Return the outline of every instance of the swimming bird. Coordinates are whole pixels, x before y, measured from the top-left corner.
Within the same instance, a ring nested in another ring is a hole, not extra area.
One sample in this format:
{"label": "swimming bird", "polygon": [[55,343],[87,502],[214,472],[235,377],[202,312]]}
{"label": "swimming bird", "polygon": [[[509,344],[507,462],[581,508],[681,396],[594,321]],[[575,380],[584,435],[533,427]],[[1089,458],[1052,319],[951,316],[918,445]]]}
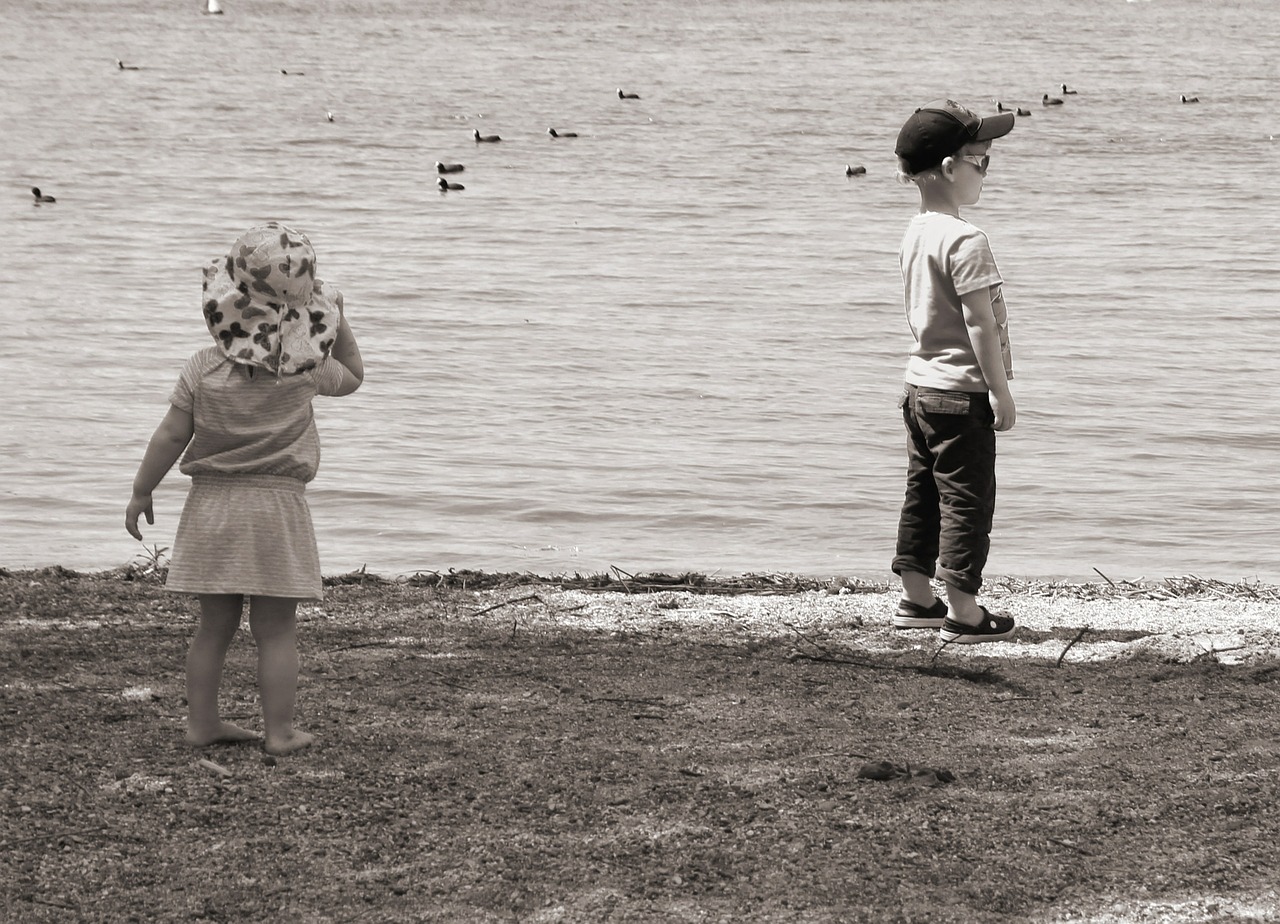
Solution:
{"label": "swimming bird", "polygon": [[456,190],[461,190],[466,189],[464,185],[446,180],[444,177],[438,177],[438,185],[441,191]]}
{"label": "swimming bird", "polygon": [[1008,107],[1004,107],[1002,101],[996,100],[996,107],[998,112],[1003,112],[1012,111]]}
{"label": "swimming bird", "polygon": [[281,69],[281,74],[288,76],[304,76],[306,72],[302,72],[296,71],[291,73],[285,69]]}
{"label": "swimming bird", "polygon": [[477,143],[492,143],[502,141],[499,135],[486,135],[482,136],[476,128],[473,132],[474,141]]}
{"label": "swimming bird", "polygon": [[31,191],[33,195],[35,204],[46,203],[56,203],[56,198],[52,196],[42,194],[40,189],[32,186]]}
{"label": "swimming bird", "polygon": [[334,116],[331,111],[326,111],[326,118],[328,122],[334,122]]}
{"label": "swimming bird", "polygon": [[118,70],[138,70],[141,69],[137,66],[131,65],[127,65],[121,60],[117,59]]}
{"label": "swimming bird", "polygon": [[463,172],[465,168],[463,164],[459,163],[448,163],[436,162],[436,167],[439,174],[446,174]]}
{"label": "swimming bird", "polygon": [[574,138],[578,137],[578,133],[574,132],[557,132],[557,130],[553,128],[548,128],[548,134],[554,138]]}
{"label": "swimming bird", "polygon": [[845,175],[849,177],[859,175],[866,175],[866,167],[861,165],[855,167],[847,164],[845,168]]}
{"label": "swimming bird", "polygon": [[1187,97],[1185,94],[1180,97],[1182,103],[1196,103],[1200,102],[1199,98],[1194,96],[1192,97]]}
{"label": "swimming bird", "polygon": [[1042,96],[1042,104],[1046,106],[1063,105],[1063,100],[1055,97],[1050,97],[1047,93]]}
{"label": "swimming bird", "polygon": [[624,93],[623,89],[618,88],[617,92],[619,99],[640,99],[640,94],[628,92]]}
{"label": "swimming bird", "polygon": [[1016,116],[1025,117],[1031,116],[1031,111],[1022,107],[1018,107],[1015,112]]}
{"label": "swimming bird", "polygon": [[1061,92],[1065,95],[1077,95],[1078,91],[1073,89],[1068,89],[1067,85],[1064,83],[1060,84]]}

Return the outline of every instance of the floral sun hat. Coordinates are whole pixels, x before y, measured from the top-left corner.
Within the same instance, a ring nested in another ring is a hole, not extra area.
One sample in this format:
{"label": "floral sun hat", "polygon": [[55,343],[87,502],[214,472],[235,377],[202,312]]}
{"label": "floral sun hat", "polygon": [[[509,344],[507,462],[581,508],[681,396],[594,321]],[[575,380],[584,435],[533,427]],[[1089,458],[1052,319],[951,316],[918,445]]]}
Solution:
{"label": "floral sun hat", "polygon": [[214,260],[203,269],[203,313],[207,326],[225,354],[237,363],[260,367],[278,375],[300,373],[314,367],[330,353],[336,339],[340,314],[341,295],[335,287],[327,287],[315,274],[315,252],[307,236],[276,221],[252,228],[238,238],[225,258]]}

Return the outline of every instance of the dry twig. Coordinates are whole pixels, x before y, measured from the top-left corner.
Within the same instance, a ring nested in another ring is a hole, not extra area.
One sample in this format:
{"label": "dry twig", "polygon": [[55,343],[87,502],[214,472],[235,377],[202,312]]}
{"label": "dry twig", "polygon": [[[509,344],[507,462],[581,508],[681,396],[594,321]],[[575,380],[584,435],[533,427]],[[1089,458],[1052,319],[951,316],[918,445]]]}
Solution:
{"label": "dry twig", "polygon": [[522,597],[508,599],[492,605],[476,612],[471,615],[476,616],[483,615],[508,605],[535,600],[545,604],[541,597],[537,594],[530,594]]}
{"label": "dry twig", "polygon": [[1087,625],[1080,628],[1076,635],[1066,646],[1060,654],[1056,662],[1055,666],[1060,667],[1068,651],[1089,631],[1090,627]]}
{"label": "dry twig", "polygon": [[784,620],[783,624],[797,635],[800,639],[808,644],[818,651],[827,656],[832,656],[832,652],[829,649],[815,641],[804,633],[795,625]]}
{"label": "dry twig", "polygon": [[1094,852],[1088,849],[1066,840],[1053,837],[1047,837],[1046,840],[1059,845],[1073,850],[1085,856],[1095,856]]}

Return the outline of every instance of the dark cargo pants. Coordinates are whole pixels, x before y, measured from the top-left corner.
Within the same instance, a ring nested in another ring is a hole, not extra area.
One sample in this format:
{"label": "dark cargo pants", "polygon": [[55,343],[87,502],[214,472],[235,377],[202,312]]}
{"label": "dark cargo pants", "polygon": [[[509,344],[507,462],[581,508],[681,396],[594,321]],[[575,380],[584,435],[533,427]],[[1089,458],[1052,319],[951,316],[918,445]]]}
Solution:
{"label": "dark cargo pants", "polygon": [[908,467],[906,493],[899,524],[893,570],[897,574],[908,571],[936,577],[960,590],[976,595],[981,586],[983,570],[988,556],[996,493],[994,415],[986,392],[974,393],[933,389],[907,384],[901,402],[904,422],[908,435]]}

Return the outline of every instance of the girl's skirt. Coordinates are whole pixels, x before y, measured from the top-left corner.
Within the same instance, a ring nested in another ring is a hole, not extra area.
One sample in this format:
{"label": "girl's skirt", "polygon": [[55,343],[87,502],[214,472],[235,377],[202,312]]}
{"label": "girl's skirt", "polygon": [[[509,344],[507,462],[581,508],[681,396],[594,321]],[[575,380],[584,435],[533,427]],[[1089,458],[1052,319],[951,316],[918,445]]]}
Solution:
{"label": "girl's skirt", "polygon": [[310,512],[305,497],[305,483],[295,478],[267,475],[196,475],[193,479],[176,534],[166,585],[172,591],[200,594],[235,594],[321,600],[322,586],[318,551]]}

